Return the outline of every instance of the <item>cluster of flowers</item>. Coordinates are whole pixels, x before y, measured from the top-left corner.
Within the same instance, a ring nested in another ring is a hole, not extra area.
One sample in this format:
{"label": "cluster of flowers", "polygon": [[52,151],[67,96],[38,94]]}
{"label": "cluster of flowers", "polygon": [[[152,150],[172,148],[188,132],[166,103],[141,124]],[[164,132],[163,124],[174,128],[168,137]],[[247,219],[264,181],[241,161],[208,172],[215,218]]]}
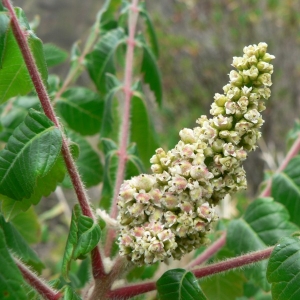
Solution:
{"label": "cluster of flowers", "polygon": [[229,72],[230,83],[223,87],[224,94],[216,94],[210,111],[212,118],[201,116],[196,122],[200,125],[192,129],[182,129],[179,134],[181,139],[175,147],[166,153],[163,149],[159,148],[151,159],[153,174],[149,175],[144,174],[125,181],[121,187],[118,200],[119,212],[118,218],[121,229],[119,240],[120,254],[137,264],[150,264],[159,260],[163,261],[170,256],[178,260],[185,254],[206,243],[206,234],[217,217],[214,211],[214,206],[227,195],[246,188],[246,175],[241,163],[247,156],[247,152],[255,149],[257,141],[261,135],[259,129],[264,122],[260,114],[265,108],[264,101],[270,97],[271,76],[274,67],[269,63],[275,57],[267,53],[267,43],[258,43],[244,48],[244,57],[234,57],[232,65],[238,70]]}

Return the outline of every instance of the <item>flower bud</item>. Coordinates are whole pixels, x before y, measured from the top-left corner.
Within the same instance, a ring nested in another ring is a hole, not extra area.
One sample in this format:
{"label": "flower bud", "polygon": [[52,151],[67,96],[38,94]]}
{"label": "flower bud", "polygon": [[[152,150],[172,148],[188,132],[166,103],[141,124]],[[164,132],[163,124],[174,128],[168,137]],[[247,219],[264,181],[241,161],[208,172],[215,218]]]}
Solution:
{"label": "flower bud", "polygon": [[184,143],[189,144],[190,142],[190,144],[195,142],[196,141],[193,130],[191,129],[186,128],[182,129],[179,133],[181,139]]}
{"label": "flower bud", "polygon": [[229,73],[230,83],[234,85],[234,86],[241,87],[243,83],[243,76],[241,75],[236,71],[233,70]]}

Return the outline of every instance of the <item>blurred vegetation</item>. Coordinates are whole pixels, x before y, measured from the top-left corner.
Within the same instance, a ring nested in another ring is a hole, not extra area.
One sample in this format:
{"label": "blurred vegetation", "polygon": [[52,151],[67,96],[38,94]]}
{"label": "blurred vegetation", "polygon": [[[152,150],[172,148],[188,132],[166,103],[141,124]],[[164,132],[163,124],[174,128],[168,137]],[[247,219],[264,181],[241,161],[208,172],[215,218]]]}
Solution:
{"label": "blurred vegetation", "polygon": [[[266,122],[263,128],[263,136],[268,147],[266,151],[271,151],[275,157],[280,157],[280,152],[285,150],[285,137],[289,129],[293,127],[293,120],[298,117],[300,109],[300,62],[299,58],[300,44],[300,2],[295,0],[282,1],[278,0],[205,0],[201,1],[191,0],[166,0],[162,1],[145,1],[150,14],[154,20],[160,46],[160,57],[159,61],[163,80],[164,100],[164,105],[159,114],[155,113],[156,125],[165,148],[171,148],[178,140],[178,132],[182,127],[195,127],[195,120],[202,114],[207,114],[215,92],[221,93],[223,87],[228,81],[232,57],[241,55],[241,49],[245,46],[263,41],[269,44],[269,52],[275,55],[272,96],[264,115]],[[30,19],[38,14],[41,19],[41,24],[37,29],[37,33],[44,41],[53,43],[67,50],[79,39],[83,40],[94,19],[97,10],[101,8],[103,1],[89,1],[69,0],[63,1],[29,0],[25,1],[15,0],[14,5],[21,5]],[[250,193],[254,194],[263,177],[263,168],[268,167],[261,158],[261,151],[256,151],[247,162],[246,167],[248,173],[249,189]],[[61,66],[58,70],[64,78],[66,70]]]}

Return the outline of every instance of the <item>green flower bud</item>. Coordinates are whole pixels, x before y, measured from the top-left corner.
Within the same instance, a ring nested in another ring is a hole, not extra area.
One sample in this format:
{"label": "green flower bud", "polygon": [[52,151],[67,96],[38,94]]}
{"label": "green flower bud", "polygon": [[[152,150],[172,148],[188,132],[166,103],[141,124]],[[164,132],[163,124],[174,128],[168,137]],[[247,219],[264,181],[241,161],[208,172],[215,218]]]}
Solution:
{"label": "green flower bud", "polygon": [[245,120],[240,120],[242,121],[237,122],[235,126],[235,129],[240,135],[241,136],[248,132],[253,126],[253,124]]}
{"label": "green flower bud", "polygon": [[263,61],[260,61],[257,65],[258,70],[261,72],[266,72],[272,74],[273,72],[273,65],[270,64]]}
{"label": "green flower bud", "polygon": [[248,61],[249,66],[256,66],[257,64],[257,57],[254,55],[251,56],[247,58],[247,63]]}
{"label": "green flower bud", "polygon": [[241,87],[243,83],[243,76],[241,75],[236,71],[232,70],[229,74],[230,82],[233,85],[239,87]]}
{"label": "green flower bud", "polygon": [[217,93],[216,93],[214,97],[215,100],[214,101],[217,106],[222,107],[223,107],[228,100],[228,99],[225,95]]}
{"label": "green flower bud", "polygon": [[262,57],[262,61],[269,63],[271,60],[275,59],[275,56],[273,55],[271,55],[267,53]]}
{"label": "green flower bud", "polygon": [[248,77],[252,80],[256,80],[259,74],[259,72],[257,68],[253,65],[252,65],[250,69],[246,70],[243,71],[243,75],[249,76]]}
{"label": "green flower bud", "polygon": [[232,66],[233,66],[240,71],[245,70],[243,69],[247,69],[248,65],[247,67],[247,60],[245,58],[241,57],[233,57],[233,61]]}
{"label": "green flower bud", "polygon": [[264,73],[260,75],[259,75],[257,79],[257,82],[264,85],[269,86],[271,86],[272,85],[271,76],[269,73]]}
{"label": "green flower bud", "polygon": [[191,129],[185,128],[179,132],[180,137],[183,142],[187,144],[191,143],[195,143],[196,141],[193,130]]}
{"label": "green flower bud", "polygon": [[231,100],[235,101],[239,99],[241,94],[241,92],[239,88],[237,87],[231,86],[228,91],[227,94],[228,99]]}
{"label": "green flower bud", "polygon": [[218,115],[213,118],[213,122],[215,126],[218,130],[226,130],[231,129],[232,125],[233,118],[230,116],[231,117],[226,117],[222,115]]}
{"label": "green flower bud", "polygon": [[255,124],[259,122],[258,121],[261,115],[260,114],[256,109],[250,109],[252,110],[248,110],[246,114],[244,116],[245,119]]}
{"label": "green flower bud", "polygon": [[216,104],[217,103],[212,103],[210,113],[212,115],[216,115],[216,116],[224,113],[225,111],[224,107],[221,107]]}
{"label": "green flower bud", "polygon": [[152,172],[156,174],[162,173],[163,171],[163,169],[161,165],[159,164],[152,164],[151,167]]}
{"label": "green flower bud", "polygon": [[259,94],[257,93],[251,93],[249,99],[249,103],[257,103],[261,98]]}
{"label": "green flower bud", "polygon": [[[216,139],[213,143],[212,146],[212,150],[215,152],[222,152],[223,150],[224,140],[220,139]],[[221,132],[218,134],[221,134],[222,130]]]}
{"label": "green flower bud", "polygon": [[266,54],[267,48],[267,44],[265,42],[261,42],[258,44],[259,52],[259,56],[262,57]]}

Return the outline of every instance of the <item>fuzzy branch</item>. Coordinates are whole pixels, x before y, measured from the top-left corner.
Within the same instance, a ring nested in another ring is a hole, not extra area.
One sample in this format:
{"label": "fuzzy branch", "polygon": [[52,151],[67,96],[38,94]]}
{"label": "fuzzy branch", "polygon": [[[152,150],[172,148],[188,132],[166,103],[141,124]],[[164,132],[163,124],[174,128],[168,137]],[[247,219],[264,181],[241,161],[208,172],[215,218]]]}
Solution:
{"label": "fuzzy branch", "polygon": [[[198,278],[200,278],[219,273],[227,271],[240,267],[246,266],[259,261],[269,258],[274,248],[275,247],[270,247],[260,251],[253,252],[237,257],[228,260],[213,264],[200,268],[192,270],[190,271]],[[108,293],[107,296],[110,299],[129,299],[137,295],[155,290],[156,286],[155,282],[146,282],[143,283],[131,285],[113,290]]]}
{"label": "fuzzy branch", "polygon": [[[26,33],[21,28],[19,24],[13,7],[9,0],[3,0],[3,3],[10,13],[12,30],[20,49],[32,81],[46,116],[60,129],[60,125],[56,116],[46,89],[28,44]],[[88,201],[88,197],[75,164],[68,146],[67,138],[63,135],[62,148],[62,154],[69,174],[77,196],[81,208],[84,215],[95,219],[94,215]],[[93,271],[94,277],[100,277],[105,275],[104,268],[99,250],[97,247],[92,251]]]}
{"label": "fuzzy branch", "polygon": [[[117,206],[117,200],[120,188],[122,183],[124,179],[125,168],[127,159],[127,145],[129,137],[130,121],[130,109],[132,94],[131,86],[132,84],[133,64],[133,60],[135,43],[135,34],[139,12],[138,7],[138,0],[133,0],[130,8],[129,17],[129,36],[127,42],[127,47],[125,67],[124,84],[123,90],[124,94],[124,104],[123,117],[121,129],[120,146],[118,153],[119,160],[118,161],[118,166],[114,191],[113,202],[111,208],[110,216],[115,219],[117,216],[118,209]],[[113,241],[115,237],[115,232],[112,228],[108,231],[108,235],[107,242],[105,248],[105,254],[109,256]]]}
{"label": "fuzzy branch", "polygon": [[57,300],[62,296],[60,292],[55,290],[49,286],[42,280],[33,272],[19,260],[15,259],[15,262],[22,274],[24,279],[29,283],[29,285],[33,287],[39,294],[43,296],[44,299],[49,300]]}

